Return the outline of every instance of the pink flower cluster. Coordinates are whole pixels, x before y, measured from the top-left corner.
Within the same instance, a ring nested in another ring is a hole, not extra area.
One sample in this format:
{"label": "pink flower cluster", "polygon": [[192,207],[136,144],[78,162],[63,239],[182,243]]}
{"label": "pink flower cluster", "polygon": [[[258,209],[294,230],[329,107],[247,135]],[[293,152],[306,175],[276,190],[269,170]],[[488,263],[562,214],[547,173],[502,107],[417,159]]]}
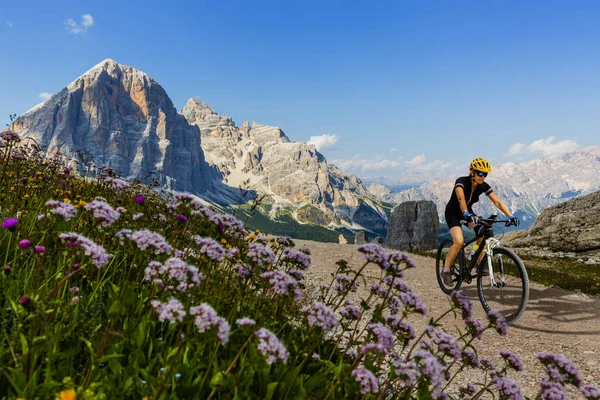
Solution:
{"label": "pink flower cluster", "polygon": [[106,252],[102,246],[98,245],[91,240],[83,236],[73,232],[60,234],[59,237],[67,242],[70,246],[75,248],[78,246],[84,250],[84,253],[92,258],[92,263],[98,268],[100,268],[108,263],[113,256],[113,255]]}

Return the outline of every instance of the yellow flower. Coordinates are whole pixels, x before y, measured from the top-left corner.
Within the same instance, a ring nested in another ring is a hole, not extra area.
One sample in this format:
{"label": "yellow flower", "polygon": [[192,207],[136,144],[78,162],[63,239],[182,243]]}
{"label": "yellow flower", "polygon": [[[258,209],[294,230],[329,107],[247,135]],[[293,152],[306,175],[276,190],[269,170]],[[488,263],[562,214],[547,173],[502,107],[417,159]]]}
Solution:
{"label": "yellow flower", "polygon": [[227,249],[231,249],[232,247],[232,245],[231,244],[227,244],[226,247]]}
{"label": "yellow flower", "polygon": [[258,230],[257,228],[255,231],[256,234],[259,234],[260,232],[259,228]]}
{"label": "yellow flower", "polygon": [[76,393],[74,389],[70,389],[68,390],[67,390],[60,392],[59,397],[55,398],[58,400],[76,400]]}
{"label": "yellow flower", "polygon": [[145,398],[144,396],[142,400],[148,400],[148,399],[147,395]]}
{"label": "yellow flower", "polygon": [[247,237],[248,240],[252,240],[256,239],[256,236],[255,235],[251,233],[251,235],[250,233]]}
{"label": "yellow flower", "polygon": [[36,174],[38,175],[42,175],[42,172],[41,171],[37,171]]}
{"label": "yellow flower", "polygon": [[13,191],[15,190],[14,185],[13,188],[12,186],[10,190]]}
{"label": "yellow flower", "polygon": [[63,200],[64,203],[71,203],[71,200],[65,197]]}
{"label": "yellow flower", "polygon": [[221,241],[222,244],[226,244],[227,242],[228,241],[224,238],[222,238]]}
{"label": "yellow flower", "polygon": [[88,203],[82,200],[79,200],[78,205],[81,207],[83,207]]}
{"label": "yellow flower", "polygon": [[24,196],[25,201],[26,199],[27,201],[30,197],[30,195],[26,194]]}

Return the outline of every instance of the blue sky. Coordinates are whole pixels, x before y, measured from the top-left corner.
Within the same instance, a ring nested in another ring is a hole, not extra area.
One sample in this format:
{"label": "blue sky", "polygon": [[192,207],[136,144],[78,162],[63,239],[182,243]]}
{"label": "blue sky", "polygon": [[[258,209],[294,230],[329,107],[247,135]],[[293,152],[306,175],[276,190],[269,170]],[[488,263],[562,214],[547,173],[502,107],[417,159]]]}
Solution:
{"label": "blue sky", "polygon": [[600,112],[600,1],[444,1],[192,1],[2,1],[0,8],[0,45],[4,52],[0,64],[0,123],[6,125],[9,114],[25,112],[48,94],[55,93],[103,59],[110,58],[148,73],[163,86],[179,110],[194,95],[211,105],[217,112],[231,116],[239,126],[244,120],[281,127],[292,140],[315,142],[329,161],[361,177],[396,176],[407,170],[444,171],[465,167],[473,157],[484,157],[493,163],[525,160],[599,144]]}

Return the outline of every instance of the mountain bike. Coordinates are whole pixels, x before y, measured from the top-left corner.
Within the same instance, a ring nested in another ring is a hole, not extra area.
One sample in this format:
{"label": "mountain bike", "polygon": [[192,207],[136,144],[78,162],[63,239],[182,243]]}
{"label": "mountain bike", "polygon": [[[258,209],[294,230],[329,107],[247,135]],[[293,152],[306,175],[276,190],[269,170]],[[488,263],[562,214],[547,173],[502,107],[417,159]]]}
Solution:
{"label": "mountain bike", "polygon": [[[503,314],[507,322],[514,322],[521,317],[527,305],[529,298],[529,281],[527,272],[520,258],[510,249],[500,246],[500,240],[494,236],[493,225],[497,223],[507,223],[507,220],[498,220],[497,215],[493,214],[488,218],[479,220],[480,228],[475,238],[464,243],[451,267],[453,278],[453,286],[446,285],[441,275],[444,265],[447,252],[453,244],[453,239],[446,239],[439,246],[436,259],[436,274],[441,290],[448,295],[460,289],[463,282],[468,284],[477,277],[477,290],[480,301],[485,311],[495,310]],[[465,249],[470,245],[481,239],[481,243],[475,252],[471,256],[469,261],[465,254]],[[467,221],[461,221],[462,224],[467,225]]]}

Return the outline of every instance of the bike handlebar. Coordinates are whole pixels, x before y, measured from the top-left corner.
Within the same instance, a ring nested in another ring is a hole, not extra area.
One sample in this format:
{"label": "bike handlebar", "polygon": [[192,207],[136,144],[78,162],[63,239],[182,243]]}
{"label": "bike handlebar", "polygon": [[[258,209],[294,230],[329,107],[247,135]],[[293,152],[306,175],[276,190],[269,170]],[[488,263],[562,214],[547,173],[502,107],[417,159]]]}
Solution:
{"label": "bike handlebar", "polygon": [[[496,215],[491,215],[490,217],[486,218],[479,218],[479,224],[489,227],[496,223],[506,223],[511,221],[509,220],[498,220]],[[468,225],[468,221],[464,220],[460,220],[460,223],[464,225]]]}

